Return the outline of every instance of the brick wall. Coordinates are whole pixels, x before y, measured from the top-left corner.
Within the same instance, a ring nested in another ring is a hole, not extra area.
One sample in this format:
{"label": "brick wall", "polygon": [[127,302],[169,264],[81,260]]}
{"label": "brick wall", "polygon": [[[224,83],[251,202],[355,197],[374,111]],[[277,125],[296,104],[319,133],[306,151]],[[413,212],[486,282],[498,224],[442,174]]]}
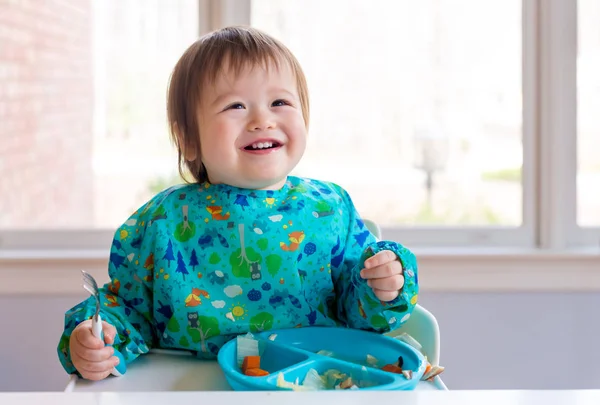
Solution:
{"label": "brick wall", "polygon": [[89,0],[44,1],[30,0],[0,0],[0,228],[61,227],[92,226],[93,214],[92,197],[92,113],[93,107],[91,29],[91,4]]}

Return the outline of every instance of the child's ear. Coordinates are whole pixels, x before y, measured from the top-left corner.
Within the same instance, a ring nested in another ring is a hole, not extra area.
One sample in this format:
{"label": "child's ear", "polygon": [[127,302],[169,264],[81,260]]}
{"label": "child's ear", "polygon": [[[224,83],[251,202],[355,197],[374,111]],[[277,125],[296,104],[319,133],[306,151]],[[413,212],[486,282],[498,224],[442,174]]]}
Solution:
{"label": "child's ear", "polygon": [[197,148],[193,145],[186,141],[186,139],[184,135],[180,129],[177,123],[175,122],[172,127],[172,130],[179,142],[179,144],[182,149],[183,154],[186,161],[195,161],[197,157]]}

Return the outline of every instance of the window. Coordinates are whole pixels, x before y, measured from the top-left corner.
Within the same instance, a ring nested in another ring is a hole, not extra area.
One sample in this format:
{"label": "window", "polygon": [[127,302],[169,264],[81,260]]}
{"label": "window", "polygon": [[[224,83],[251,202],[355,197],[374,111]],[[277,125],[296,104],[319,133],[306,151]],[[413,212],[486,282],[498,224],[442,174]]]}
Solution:
{"label": "window", "polygon": [[578,156],[577,193],[577,223],[583,227],[600,227],[600,153],[600,120],[598,116],[598,107],[600,103],[600,43],[600,2],[593,0],[580,0],[578,10],[578,48],[579,52],[577,60],[577,104],[578,108],[577,125],[578,146],[577,151]]}
{"label": "window", "polygon": [[[327,178],[339,183],[348,189],[362,215],[373,219],[386,228],[423,226],[477,228],[493,226],[508,228],[525,240],[528,229],[523,227],[522,146],[521,4],[519,0],[486,2],[429,0],[416,2],[407,0],[364,3],[359,0],[310,1],[252,0],[251,23],[279,38],[291,47],[305,70],[311,93],[311,125],[308,152],[296,172],[302,175]],[[436,243],[449,243],[448,235],[425,236]],[[473,242],[483,234],[478,228],[469,240]]]}
{"label": "window", "polygon": [[247,0],[147,2],[143,0],[95,0],[83,3],[75,1],[33,6],[13,1],[0,16],[0,248],[63,247],[106,247],[114,228],[151,195],[180,180],[176,170],[176,156],[168,138],[165,113],[165,93],[170,72],[182,52],[201,32],[231,23],[249,23],[281,39],[296,54],[307,75],[311,97],[311,121],[308,150],[294,174],[333,180],[348,189],[362,215],[381,223],[385,236],[415,246],[508,246],[560,248],[570,246],[597,246],[600,234],[600,155],[594,152],[600,144],[600,119],[594,110],[600,101],[600,28],[600,7],[595,0],[564,1],[504,0],[384,0],[373,2],[354,0]]}
{"label": "window", "polygon": [[170,72],[183,51],[198,35],[198,2],[194,0],[157,1],[149,3],[137,0],[93,0],[85,2],[11,2],[3,6],[0,18],[0,115],[0,167],[2,178],[0,185],[0,229],[71,229],[116,227],[146,199],[176,176],[176,157],[169,143],[166,122],[165,94]]}
{"label": "window", "polygon": [[386,226],[417,225],[496,225],[514,227],[522,224],[521,12],[520,0],[484,2],[463,1],[381,1],[368,3],[360,0],[292,1],[252,0],[251,24],[271,33],[291,46],[306,71],[312,103],[309,149],[297,173],[332,179],[347,187],[363,214]]}

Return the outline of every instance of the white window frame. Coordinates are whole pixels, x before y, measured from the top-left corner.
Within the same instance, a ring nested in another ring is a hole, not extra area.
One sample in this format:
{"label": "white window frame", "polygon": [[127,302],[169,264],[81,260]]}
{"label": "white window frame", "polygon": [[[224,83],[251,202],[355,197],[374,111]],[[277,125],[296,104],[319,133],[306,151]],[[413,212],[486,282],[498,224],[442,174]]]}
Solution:
{"label": "white window frame", "polygon": [[558,250],[587,248],[593,251],[600,251],[600,227],[581,227],[577,222],[576,204],[577,200],[576,178],[577,174],[577,28],[577,1],[549,0],[535,0],[538,22],[539,93],[540,125],[538,136],[537,180],[538,204],[539,208],[538,221],[539,226],[537,244],[540,248]]}
{"label": "white window frame", "polygon": [[[523,35],[522,40],[523,126],[523,224],[517,228],[484,227],[382,227],[383,237],[404,243],[412,247],[423,248],[448,247],[504,249],[509,248],[553,251],[578,248],[599,249],[600,227],[583,229],[577,225],[575,212],[576,204],[575,176],[576,172],[576,85],[577,15],[576,2],[559,0],[522,0]],[[42,251],[51,256],[59,251],[66,255],[84,255],[93,252],[105,252],[113,237],[114,230],[98,229],[74,230],[0,230],[0,259]],[[250,25],[251,0],[200,0],[200,34],[222,26],[235,24]]]}

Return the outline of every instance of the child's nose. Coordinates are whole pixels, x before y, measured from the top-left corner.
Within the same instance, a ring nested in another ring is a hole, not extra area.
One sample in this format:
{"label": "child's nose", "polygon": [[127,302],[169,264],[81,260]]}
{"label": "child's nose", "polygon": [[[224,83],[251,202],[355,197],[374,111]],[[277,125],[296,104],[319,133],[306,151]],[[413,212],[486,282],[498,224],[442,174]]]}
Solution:
{"label": "child's nose", "polygon": [[276,123],[270,113],[264,112],[257,112],[251,117],[253,118],[249,121],[247,129],[252,132],[259,131],[267,130],[276,128]]}

